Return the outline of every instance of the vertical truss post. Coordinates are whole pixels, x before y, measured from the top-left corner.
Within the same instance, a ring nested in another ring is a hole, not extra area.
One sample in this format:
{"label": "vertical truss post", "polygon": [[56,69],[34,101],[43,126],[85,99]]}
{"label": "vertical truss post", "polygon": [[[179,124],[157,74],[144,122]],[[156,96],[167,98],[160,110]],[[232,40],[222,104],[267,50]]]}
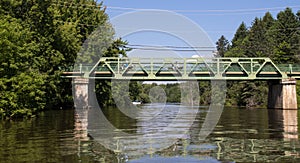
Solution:
{"label": "vertical truss post", "polygon": [[80,64],[79,67],[80,75],[82,72],[82,64]]}
{"label": "vertical truss post", "polygon": [[249,72],[248,77],[251,79],[255,79],[256,76],[254,72],[254,64],[255,64],[252,57],[250,60],[250,74]]}
{"label": "vertical truss post", "polygon": [[289,70],[290,74],[291,75],[293,71],[292,68],[292,64],[289,64],[289,68],[290,72]]}
{"label": "vertical truss post", "polygon": [[120,58],[118,58],[117,61],[117,74],[120,74]]}
{"label": "vertical truss post", "polygon": [[151,58],[150,63],[150,74],[153,75],[154,75],[153,72],[153,58]]}
{"label": "vertical truss post", "polygon": [[253,74],[253,65],[254,67],[253,62],[253,58],[251,58],[250,61],[250,68],[251,66],[250,70],[250,74]]}
{"label": "vertical truss post", "polygon": [[217,77],[220,78],[221,78],[222,75],[220,73],[220,60],[221,59],[217,58]]}
{"label": "vertical truss post", "polygon": [[[186,67],[187,69],[186,65],[186,61],[187,61],[185,57],[184,59],[184,76],[187,77],[187,70]],[[198,60],[197,59],[197,61],[198,61]]]}

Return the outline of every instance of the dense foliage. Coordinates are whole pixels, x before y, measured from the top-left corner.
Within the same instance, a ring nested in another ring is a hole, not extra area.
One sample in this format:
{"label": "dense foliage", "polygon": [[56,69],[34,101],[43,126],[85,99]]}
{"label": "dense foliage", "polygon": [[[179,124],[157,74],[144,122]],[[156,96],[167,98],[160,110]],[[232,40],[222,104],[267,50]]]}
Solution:
{"label": "dense foliage", "polygon": [[[72,101],[72,96],[71,81],[60,77],[61,70],[68,68],[73,65],[80,50],[84,42],[95,29],[99,26],[104,26],[111,29],[104,7],[93,0],[17,0],[13,1],[9,0],[0,0],[0,65],[0,116],[5,117],[31,116],[34,112],[57,105],[65,104]],[[118,47],[126,43],[118,39],[108,50],[105,54],[109,56],[115,53],[122,53],[123,49],[119,51]],[[111,39],[113,38],[113,32],[105,34]]]}

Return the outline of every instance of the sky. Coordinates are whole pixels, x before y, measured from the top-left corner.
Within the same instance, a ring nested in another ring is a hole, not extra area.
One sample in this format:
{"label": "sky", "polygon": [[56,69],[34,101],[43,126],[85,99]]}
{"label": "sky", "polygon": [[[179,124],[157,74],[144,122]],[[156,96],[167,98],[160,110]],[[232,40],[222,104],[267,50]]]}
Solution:
{"label": "sky", "polygon": [[[128,13],[143,12],[143,9],[150,9],[152,13],[158,11],[157,17],[162,17],[158,24],[163,24],[167,27],[169,22],[164,20],[164,13],[158,13],[162,10],[170,11],[185,17],[196,24],[202,32],[206,33],[211,42],[209,45],[202,42],[200,43],[194,40],[190,41],[191,38],[178,36],[177,34],[160,32],[155,31],[151,31],[151,27],[149,31],[138,32],[121,36],[131,44],[136,45],[174,46],[177,47],[187,47],[191,46],[195,47],[199,47],[215,45],[216,41],[223,35],[230,41],[231,41],[238,26],[244,21],[248,27],[250,26],[255,17],[263,17],[268,10],[273,16],[275,19],[278,12],[283,10],[287,7],[291,7],[294,12],[300,10],[300,0],[185,0],[187,1],[179,0],[104,0],[102,5],[106,6],[106,12],[112,22],[122,22],[117,19]],[[194,32],[194,30],[184,26],[193,26],[192,24],[179,20],[173,19],[175,20],[169,24],[177,24],[173,22],[178,21],[178,28],[172,28],[172,30],[189,32],[188,30]],[[136,23],[132,23],[128,17],[124,17],[129,23],[121,28],[135,27]],[[147,24],[148,20],[151,19],[146,17],[134,20]],[[194,34],[194,37],[200,39],[204,37]],[[145,54],[148,49],[144,49],[143,52]],[[189,56],[193,55],[191,52]],[[158,53],[159,50],[155,51]]]}

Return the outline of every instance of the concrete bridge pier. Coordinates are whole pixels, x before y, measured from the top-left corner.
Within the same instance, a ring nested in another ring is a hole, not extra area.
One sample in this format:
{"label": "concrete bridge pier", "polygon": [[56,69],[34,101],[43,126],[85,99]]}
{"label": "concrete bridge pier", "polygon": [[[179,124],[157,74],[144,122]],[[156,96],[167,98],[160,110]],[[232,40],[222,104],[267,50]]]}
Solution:
{"label": "concrete bridge pier", "polygon": [[94,92],[95,84],[95,79],[90,79],[82,77],[75,77],[77,78],[73,78],[72,84],[74,105],[76,108],[87,108],[94,107],[98,105],[96,96]]}
{"label": "concrete bridge pier", "polygon": [[289,110],[287,109],[296,110],[297,108],[297,103],[296,84],[296,80],[294,79],[281,79],[283,80],[270,81],[269,83],[268,102],[268,108],[271,108]]}
{"label": "concrete bridge pier", "polygon": [[91,86],[95,85],[94,84],[94,82],[91,82],[91,80],[87,78],[77,77],[79,78],[73,78],[72,84],[73,90],[74,106],[77,108],[89,108],[91,105],[91,99],[90,94],[92,93],[91,89],[95,88]]}

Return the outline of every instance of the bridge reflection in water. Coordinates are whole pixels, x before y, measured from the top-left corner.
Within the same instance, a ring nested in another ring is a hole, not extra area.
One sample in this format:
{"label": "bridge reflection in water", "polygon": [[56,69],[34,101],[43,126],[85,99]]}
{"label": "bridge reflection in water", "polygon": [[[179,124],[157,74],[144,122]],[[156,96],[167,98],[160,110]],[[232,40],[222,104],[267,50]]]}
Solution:
{"label": "bridge reflection in water", "polygon": [[283,132],[284,140],[287,142],[289,142],[289,140],[293,140],[291,142],[286,145],[286,146],[294,148],[295,151],[289,152],[291,151],[285,151],[285,155],[289,155],[287,156],[293,155],[297,155],[300,157],[296,150],[296,143],[299,143],[298,138],[299,134],[298,133],[298,116],[294,116],[297,115],[297,111],[295,110],[283,110],[283,126],[284,134]]}
{"label": "bridge reflection in water", "polygon": [[[274,121],[275,121],[276,119],[278,124],[276,124],[282,128],[282,134],[277,135],[281,138],[284,138],[284,140],[297,139],[298,139],[298,115],[297,117],[298,111],[296,110],[279,110],[273,111],[275,110],[270,110],[269,113],[270,121]],[[274,127],[276,128],[275,125]],[[271,123],[273,122],[269,122]]]}
{"label": "bridge reflection in water", "polygon": [[[247,109],[226,108],[223,113],[217,126],[210,136],[205,140],[199,141],[198,134],[207,113],[207,108],[199,108],[197,116],[189,132],[186,133],[185,137],[180,137],[170,146],[153,153],[153,147],[161,145],[156,141],[154,145],[149,142],[141,142],[149,145],[141,146],[134,144],[126,144],[126,148],[122,148],[122,144],[116,144],[122,141],[123,137],[116,137],[115,150],[106,149],[99,143],[87,137],[83,128],[88,125],[87,114],[81,114],[84,116],[75,116],[81,120],[77,120],[75,124],[78,130],[76,137],[81,138],[77,141],[89,139],[89,141],[82,141],[87,144],[78,144],[82,147],[90,146],[95,154],[99,156],[99,160],[105,160],[105,155],[115,155],[117,162],[124,162],[127,160],[133,160],[146,161],[152,158],[161,159],[180,157],[192,160],[208,160],[235,161],[239,162],[248,161],[300,161],[300,144],[298,140],[299,133],[298,128],[298,118],[298,110],[285,110],[255,109],[251,110]],[[147,124],[147,121],[131,121],[128,124],[120,119],[125,120],[122,114],[116,113],[117,108],[103,109],[108,119],[116,126],[120,123],[124,125],[119,131],[130,132],[146,136],[147,134],[159,131],[160,118],[156,120],[157,124]],[[161,142],[168,139],[168,137],[161,137]],[[142,106],[143,109],[149,108],[151,106]],[[150,117],[140,114],[146,119]],[[163,122],[170,121],[164,118]],[[139,152],[145,150],[146,146],[146,153]],[[103,128],[101,132],[106,132]],[[177,106],[173,105],[169,108]],[[150,108],[155,109],[155,107]]]}

